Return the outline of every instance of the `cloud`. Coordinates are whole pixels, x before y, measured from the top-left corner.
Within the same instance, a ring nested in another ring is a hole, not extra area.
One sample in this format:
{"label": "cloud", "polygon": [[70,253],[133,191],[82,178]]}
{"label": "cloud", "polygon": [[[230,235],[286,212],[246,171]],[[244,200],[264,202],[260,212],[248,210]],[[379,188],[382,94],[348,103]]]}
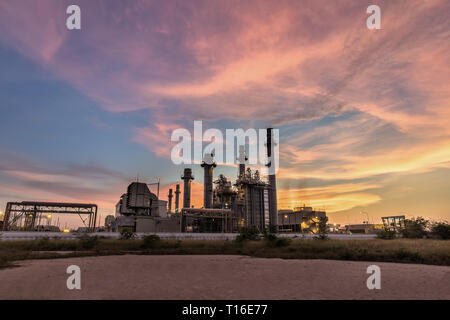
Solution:
{"label": "cloud", "polygon": [[137,128],[134,129],[134,141],[135,141],[145,146],[157,155],[163,157],[170,158],[170,151],[173,144],[171,141],[171,137],[172,131],[178,128],[179,126],[175,124],[163,123],[156,123],[153,127]]}
{"label": "cloud", "polygon": [[67,36],[65,25],[65,19],[58,19],[55,12],[61,12],[60,16],[64,17],[65,9],[62,2],[43,0],[38,3],[26,1],[4,2],[0,3],[0,28],[8,31],[0,33],[0,39],[9,44],[24,55],[31,56],[44,63],[51,63],[54,59],[56,54],[64,43]]}
{"label": "cloud", "polygon": [[[450,111],[449,72],[450,32],[447,21],[450,3],[444,0],[397,2],[379,0],[382,11],[382,30],[370,31],[365,28],[367,1],[335,1],[328,5],[315,1],[199,1],[190,2],[113,1],[105,2],[80,1],[83,16],[82,31],[77,33],[65,31],[64,24],[64,1],[40,1],[38,5],[23,1],[1,2],[0,7],[0,41],[42,65],[111,112],[124,113],[140,110],[148,112],[147,125],[134,126],[132,139],[161,157],[170,158],[170,133],[177,127],[192,127],[192,121],[203,119],[222,127],[248,127],[256,124],[280,127],[281,179],[320,179],[325,181],[368,178],[376,180],[379,175],[424,172],[446,165],[450,158]],[[348,194],[341,194],[336,186],[337,193],[311,191],[310,203],[329,203],[332,210],[381,201],[372,190],[356,190]],[[103,175],[120,180],[121,176],[87,167],[71,167],[49,172],[30,166],[26,174],[50,174],[41,177],[47,184],[46,189],[71,189],[66,185],[59,185],[58,175],[76,177]],[[25,176],[18,165],[15,178],[29,181],[33,176]],[[295,191],[291,197],[302,197],[300,191]],[[294,203],[287,198],[281,193],[284,203]],[[72,187],[79,181],[71,180]]]}
{"label": "cloud", "polygon": [[0,160],[0,176],[5,185],[0,187],[0,199],[7,201],[21,201],[25,200],[48,201],[64,201],[96,203],[104,209],[112,209],[119,198],[124,185],[129,178],[118,172],[107,169],[101,166],[90,164],[69,164],[60,167],[42,166],[24,159],[22,156],[5,152]]}
{"label": "cloud", "polygon": [[[432,114],[426,114],[423,104],[432,98],[422,79],[433,80],[434,88],[444,95],[445,75],[435,76],[435,71],[449,65],[442,45],[448,38],[448,30],[435,20],[443,19],[448,5],[445,1],[413,2],[405,13],[403,4],[382,1],[383,17],[383,31],[370,33],[365,27],[365,3],[354,4],[350,1],[340,1],[326,8],[320,4],[311,2],[301,5],[295,1],[239,2],[204,2],[185,4],[182,11],[177,1],[158,5],[148,2],[132,1],[126,4],[111,2],[107,8],[98,3],[82,2],[85,30],[75,34],[58,27],[36,28],[42,21],[31,22],[25,1],[2,4],[5,14],[2,20],[7,30],[3,33],[12,46],[31,57],[42,57],[47,66],[103,105],[105,109],[116,112],[150,109],[163,121],[171,116],[173,121],[180,122],[185,118],[234,119],[256,118],[278,126],[303,120],[315,119],[354,108],[393,123],[401,127],[424,124],[429,126],[439,113],[447,112],[445,108],[431,104]],[[63,6],[51,1],[46,1],[33,8],[36,16],[49,22],[42,25],[52,25],[52,19]],[[423,100],[410,114],[412,106],[405,110],[401,104],[406,92]],[[85,48],[80,55],[74,48]],[[423,68],[421,62],[427,63],[427,68]],[[7,19],[7,15],[16,17]]]}
{"label": "cloud", "polygon": [[329,212],[333,212],[350,209],[356,206],[366,206],[381,201],[381,197],[373,192],[382,188],[383,184],[379,182],[363,181],[355,181],[345,182],[321,180],[316,180],[317,185],[310,185],[308,179],[297,180],[281,178],[279,182],[280,187],[278,191],[278,204],[283,208],[292,208],[301,206],[305,204],[311,206],[321,208]]}

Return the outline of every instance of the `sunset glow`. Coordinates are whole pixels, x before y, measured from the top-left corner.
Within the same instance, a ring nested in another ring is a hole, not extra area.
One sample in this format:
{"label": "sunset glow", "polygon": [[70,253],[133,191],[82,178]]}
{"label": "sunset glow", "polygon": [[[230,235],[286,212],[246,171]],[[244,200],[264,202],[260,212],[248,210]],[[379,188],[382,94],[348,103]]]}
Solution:
{"label": "sunset glow", "polygon": [[[2,211],[8,201],[33,200],[97,203],[103,217],[114,212],[115,205],[132,179],[153,182],[161,179],[160,197],[166,201],[168,190],[178,184],[184,167],[172,164],[170,157],[172,130],[179,128],[193,129],[194,120],[202,120],[209,128],[264,128],[271,126],[280,130],[280,169],[277,176],[279,209],[306,205],[325,209],[332,223],[357,223],[365,219],[364,210],[377,223],[382,216],[400,214],[450,220],[450,31],[448,17],[450,2],[445,0],[377,1],[383,12],[382,30],[368,30],[365,23],[368,1],[259,1],[137,1],[77,1],[83,11],[83,28],[75,33],[65,28],[65,9],[72,1],[50,0],[34,1],[16,0],[0,2],[0,148],[0,207]],[[202,168],[193,164],[192,204],[199,208],[203,202]],[[236,166],[217,166],[214,175],[224,174],[234,180],[237,173]]]}

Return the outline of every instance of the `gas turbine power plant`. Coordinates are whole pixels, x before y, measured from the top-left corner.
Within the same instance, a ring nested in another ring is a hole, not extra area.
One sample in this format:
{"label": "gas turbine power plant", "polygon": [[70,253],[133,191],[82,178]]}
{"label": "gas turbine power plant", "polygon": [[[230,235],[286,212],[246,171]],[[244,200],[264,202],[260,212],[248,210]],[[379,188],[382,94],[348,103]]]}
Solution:
{"label": "gas turbine power plant", "polygon": [[[277,206],[275,170],[270,170],[274,163],[271,159],[273,154],[273,132],[270,127],[267,131],[267,142],[266,146],[269,172],[268,182],[262,180],[258,170],[253,171],[246,166],[245,146],[239,146],[239,171],[237,179],[233,185],[223,174],[214,180],[214,169],[217,165],[212,154],[206,154],[201,164],[204,172],[203,208],[197,208],[191,207],[192,176],[192,168],[185,168],[182,176],[183,184],[183,205],[180,209],[180,184],[176,185],[175,192],[169,188],[168,201],[160,200],[155,194],[151,192],[146,183],[140,182],[133,182],[128,186],[127,193],[123,194],[116,206],[116,216],[107,218],[109,222],[106,227],[112,231],[118,231],[124,228],[129,228],[135,232],[238,232],[241,227],[254,227],[261,231],[266,229],[277,230]],[[173,193],[175,193],[175,205],[172,212]]]}
{"label": "gas turbine power plant", "polygon": [[[293,208],[295,210],[277,210],[277,193],[274,156],[273,129],[269,127],[266,131],[267,142],[265,146],[267,159],[268,176],[266,181],[262,179],[259,171],[246,168],[247,158],[244,145],[239,145],[237,160],[239,164],[237,178],[233,183],[221,174],[214,181],[214,170],[217,166],[213,154],[205,154],[200,165],[203,169],[203,208],[194,208],[191,204],[192,183],[194,179],[192,168],[185,168],[180,178],[183,182],[183,200],[180,208],[181,184],[176,184],[175,190],[169,189],[167,198],[168,202],[159,198],[159,181],[157,194],[151,192],[147,183],[136,181],[131,183],[116,205],[115,216],[109,214],[105,219],[105,227],[101,231],[119,232],[125,229],[138,233],[155,232],[231,233],[238,232],[244,227],[253,227],[260,231],[269,230],[273,232],[314,232],[318,220],[326,215],[324,211],[315,211],[310,207]],[[77,215],[85,225],[77,230],[90,231],[100,231],[96,225],[97,217],[97,208],[96,204],[22,201],[24,202],[8,202],[0,230],[7,231],[59,231],[59,217],[58,226],[50,224],[52,215],[67,214]],[[64,232],[70,232],[65,227]]]}

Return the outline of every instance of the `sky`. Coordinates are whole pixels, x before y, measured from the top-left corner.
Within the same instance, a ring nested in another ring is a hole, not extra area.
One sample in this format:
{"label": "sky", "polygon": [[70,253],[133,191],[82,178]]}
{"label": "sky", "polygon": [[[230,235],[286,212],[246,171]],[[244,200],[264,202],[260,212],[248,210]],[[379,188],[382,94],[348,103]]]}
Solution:
{"label": "sky", "polygon": [[[103,217],[114,212],[116,204],[128,183],[137,178],[150,183],[161,179],[160,197],[166,200],[168,188],[179,182],[184,166],[174,165],[170,158],[172,131],[178,128],[193,130],[194,120],[202,120],[204,128],[278,128],[280,133],[280,169],[277,176],[279,210],[304,205],[326,210],[332,223],[357,223],[367,219],[380,223],[380,217],[391,215],[422,216],[437,220],[450,220],[450,2],[445,0],[376,1],[329,1],[269,0],[227,1],[50,0],[30,1],[0,1],[0,210],[4,210],[6,202],[28,200],[85,202],[98,204]],[[192,199],[195,206],[202,206],[202,167],[192,164],[194,179]],[[81,30],[68,30],[66,9],[72,3],[81,7]],[[366,7],[376,3],[381,9],[381,30],[368,30]],[[230,166],[217,166],[214,175],[224,174],[234,181],[237,168]]]}

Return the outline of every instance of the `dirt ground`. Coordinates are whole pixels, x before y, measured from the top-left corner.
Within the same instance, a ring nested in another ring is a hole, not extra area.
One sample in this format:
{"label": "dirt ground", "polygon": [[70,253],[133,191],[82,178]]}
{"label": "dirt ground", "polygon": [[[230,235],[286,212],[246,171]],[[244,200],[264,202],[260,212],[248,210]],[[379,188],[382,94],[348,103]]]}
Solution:
{"label": "dirt ground", "polygon": [[[150,256],[127,255],[123,256],[92,257],[26,261],[20,262],[21,267],[0,270],[0,299],[191,299],[331,299],[450,299],[450,267],[409,264],[320,260],[290,260],[254,258],[243,256],[214,255],[206,256]],[[78,265],[81,270],[81,290],[68,290],[65,282],[69,276],[66,272],[68,265]],[[366,285],[366,280],[370,275],[366,273],[367,266],[377,264],[381,270],[381,290],[369,290]]]}

